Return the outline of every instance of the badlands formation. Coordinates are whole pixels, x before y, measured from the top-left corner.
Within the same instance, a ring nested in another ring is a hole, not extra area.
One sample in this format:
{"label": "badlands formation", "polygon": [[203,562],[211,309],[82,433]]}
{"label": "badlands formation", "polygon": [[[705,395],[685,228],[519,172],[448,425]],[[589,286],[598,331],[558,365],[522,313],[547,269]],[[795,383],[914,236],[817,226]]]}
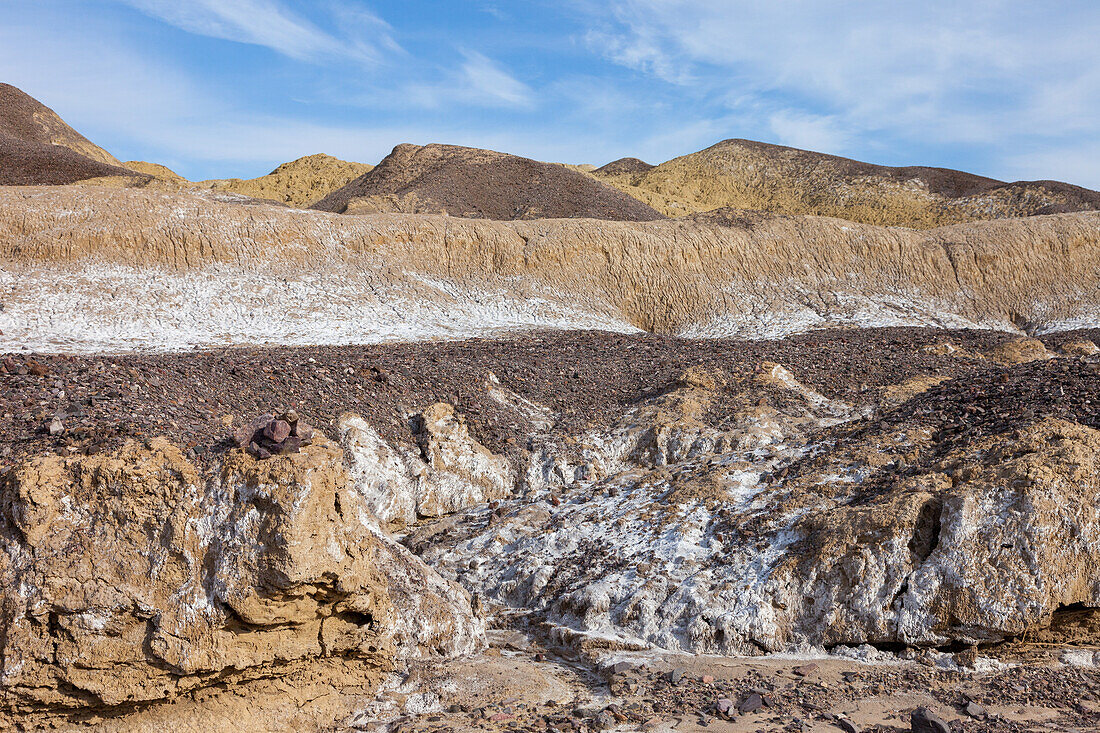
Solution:
{"label": "badlands formation", "polygon": [[318,155],[287,163],[261,179],[190,182],[155,163],[119,163],[21,91],[0,86],[0,668],[0,728],[122,731],[810,730],[1098,730],[1100,707],[1100,194],[1055,182],[1007,184],[938,168],[893,169],[734,140],[658,166],[628,158],[590,170],[449,145],[400,145],[375,168]]}
{"label": "badlands formation", "polygon": [[865,223],[925,229],[960,222],[1100,209],[1100,193],[1056,181],[1004,182],[953,170],[915,166],[894,168],[748,140],[725,140],[707,149],[652,166],[634,158],[616,161],[596,170],[594,176],[649,204],[669,217],[726,207],[837,217]]}

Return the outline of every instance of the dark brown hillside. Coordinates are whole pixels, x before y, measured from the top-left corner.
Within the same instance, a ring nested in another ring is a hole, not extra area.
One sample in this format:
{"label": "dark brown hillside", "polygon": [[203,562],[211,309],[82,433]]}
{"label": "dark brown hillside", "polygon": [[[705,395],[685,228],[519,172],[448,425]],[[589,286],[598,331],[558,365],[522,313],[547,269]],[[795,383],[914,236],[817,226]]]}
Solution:
{"label": "dark brown hillside", "polygon": [[553,218],[590,218],[610,220],[645,221],[663,218],[660,213],[614,188],[563,166],[487,150],[436,144],[422,146],[398,145],[377,167],[321,200],[312,208],[340,213],[445,213],[453,216],[502,220]]}
{"label": "dark brown hillside", "polygon": [[87,179],[108,176],[126,176],[146,178],[122,167],[114,157],[88,140],[70,127],[52,110],[12,85],[0,83],[0,185],[61,185]]}

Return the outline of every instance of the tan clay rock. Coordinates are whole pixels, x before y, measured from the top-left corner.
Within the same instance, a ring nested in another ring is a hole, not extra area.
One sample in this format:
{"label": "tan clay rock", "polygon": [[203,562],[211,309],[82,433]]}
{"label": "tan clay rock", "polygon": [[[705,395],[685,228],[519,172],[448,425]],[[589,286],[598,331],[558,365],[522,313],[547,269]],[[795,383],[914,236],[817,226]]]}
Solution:
{"label": "tan clay rock", "polygon": [[[1095,316],[1100,296],[1100,213],[1092,212],[962,224],[925,231],[883,228],[819,217],[770,218],[747,227],[688,221],[622,222],[569,219],[508,222],[394,214],[357,217],[215,201],[195,194],[85,187],[10,187],[0,190],[0,283],[11,284],[0,319],[1,342],[48,348],[83,349],[180,343],[366,341],[383,334],[408,333],[411,338],[486,333],[535,325],[652,331],[697,336],[771,336],[832,324],[995,326],[1008,328],[1020,317],[1044,327]],[[50,322],[49,344],[33,323]],[[267,287],[274,277],[282,283],[278,290]]]}
{"label": "tan clay rock", "polygon": [[1043,359],[1053,358],[1055,356],[1047,350],[1045,345],[1040,340],[1029,338],[1021,338],[1002,343],[986,352],[986,357],[990,359],[1006,365],[1020,364]]}
{"label": "tan clay rock", "polygon": [[1093,341],[1086,339],[1081,339],[1066,342],[1060,345],[1058,349],[1059,353],[1068,356],[1089,356],[1100,353],[1100,348]]}
{"label": "tan clay rock", "polygon": [[495,455],[471,437],[464,420],[455,413],[452,405],[438,403],[427,408],[413,419],[416,438],[429,468],[418,491],[417,510],[419,515],[428,517],[446,514],[474,505],[505,497],[511,494],[514,486],[514,478],[507,460],[502,456]]}
{"label": "tan clay rock", "polygon": [[230,452],[218,477],[202,478],[175,446],[160,438],[105,454],[68,458],[49,456],[30,460],[11,474],[5,494],[0,573],[4,588],[1,644],[4,666],[0,684],[7,707],[25,712],[56,708],[96,708],[166,699],[213,682],[276,674],[280,666],[332,655],[364,661],[364,685],[373,685],[403,658],[470,653],[482,643],[483,623],[472,614],[469,597],[380,533],[360,497],[348,487],[339,449],[321,436],[301,453],[258,461],[240,451]]}

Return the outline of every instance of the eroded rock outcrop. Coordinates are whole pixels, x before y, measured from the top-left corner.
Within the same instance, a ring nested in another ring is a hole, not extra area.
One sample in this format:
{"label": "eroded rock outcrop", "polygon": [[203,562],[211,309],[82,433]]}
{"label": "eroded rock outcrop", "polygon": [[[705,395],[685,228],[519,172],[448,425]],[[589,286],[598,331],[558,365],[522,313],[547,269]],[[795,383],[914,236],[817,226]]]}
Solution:
{"label": "eroded rock outcrop", "polygon": [[28,713],[79,708],[101,710],[169,699],[187,690],[218,683],[280,673],[322,657],[348,657],[366,661],[363,684],[369,687],[406,658],[471,653],[482,644],[483,624],[471,611],[469,596],[385,536],[345,477],[340,448],[320,436],[300,453],[258,461],[240,451],[231,451],[216,477],[203,476],[164,438],[129,444],[116,452],[82,457],[46,456],[28,461],[9,477],[4,488],[0,574],[5,589],[0,637],[4,659],[0,689],[8,709]]}
{"label": "eroded rock outcrop", "polygon": [[464,421],[449,404],[437,403],[414,415],[409,421],[420,452],[386,443],[366,421],[353,413],[341,416],[339,427],[349,472],[356,487],[373,513],[384,522],[411,522],[420,517],[437,517],[506,497],[512,493],[515,483],[512,468],[504,457],[492,453],[470,436]]}
{"label": "eroded rock outcrop", "polygon": [[[720,431],[699,418],[723,387],[702,371],[685,375],[680,387],[628,413],[617,427],[584,435],[576,446],[532,457],[585,467],[562,480],[544,482],[542,500],[505,506],[487,526],[480,511],[450,520],[444,533],[426,527],[405,540],[435,567],[499,604],[529,610],[561,640],[587,647],[632,648],[655,646],[698,653],[749,654],[813,647],[871,644],[941,645],[996,642],[1045,625],[1058,608],[1075,604],[1100,605],[1100,580],[1096,578],[1100,525],[1094,507],[1100,493],[1100,430],[1049,417],[1022,428],[961,442],[945,452],[931,430],[915,424],[847,433],[842,421],[868,414],[809,391],[779,364],[764,364],[754,382],[772,392],[753,391],[748,409],[734,409]],[[907,410],[896,399],[883,399],[883,409]],[[928,385],[908,385],[897,391],[917,394]]]}

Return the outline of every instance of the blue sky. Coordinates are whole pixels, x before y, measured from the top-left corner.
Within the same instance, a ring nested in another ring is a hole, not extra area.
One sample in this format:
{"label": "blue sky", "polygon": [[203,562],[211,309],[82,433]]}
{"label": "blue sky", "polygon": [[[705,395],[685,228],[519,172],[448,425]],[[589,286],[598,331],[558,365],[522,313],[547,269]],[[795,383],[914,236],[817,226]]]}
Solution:
{"label": "blue sky", "polygon": [[355,0],[0,0],[0,79],[18,86],[58,111],[70,124],[120,158],[162,162],[191,179],[261,175],[281,162],[315,152],[375,163],[399,142],[445,142],[497,149],[546,160],[600,164],[628,154],[656,163],[733,136],[780,143],[891,165],[923,164],[955,167],[1007,180],[1056,178],[1100,189],[1100,4],[1092,0],[925,0],[921,2],[869,0],[457,0],[450,2]]}

